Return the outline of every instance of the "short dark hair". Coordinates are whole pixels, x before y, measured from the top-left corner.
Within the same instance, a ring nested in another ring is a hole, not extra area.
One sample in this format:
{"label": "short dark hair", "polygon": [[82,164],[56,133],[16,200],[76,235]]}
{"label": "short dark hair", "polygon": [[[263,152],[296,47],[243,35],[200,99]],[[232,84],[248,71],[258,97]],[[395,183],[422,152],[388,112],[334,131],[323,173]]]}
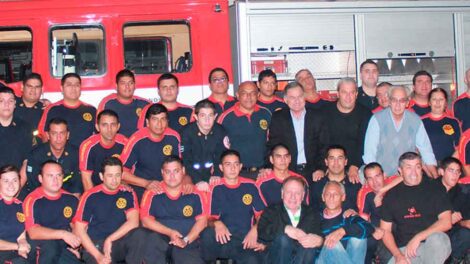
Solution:
{"label": "short dark hair", "polygon": [[270,69],[266,69],[262,71],[261,71],[258,76],[258,82],[260,82],[265,78],[270,77],[274,78],[274,79],[277,83],[277,75]]}
{"label": "short dark hair", "polygon": [[35,79],[39,81],[41,84],[42,87],[43,83],[41,75],[37,73],[33,72],[25,76],[25,78],[23,80],[23,85],[26,85],[27,81],[32,80],[30,79]]}
{"label": "short dark hair", "polygon": [[458,165],[462,170],[463,166],[463,165],[459,159],[452,157],[446,157],[448,158],[444,158],[440,163],[440,168],[444,169],[445,171],[449,165],[454,163]]}
{"label": "short dark hair", "polygon": [[171,79],[175,81],[177,86],[179,85],[179,83],[178,79],[174,74],[170,73],[166,73],[162,74],[158,79],[157,81],[157,85],[158,89],[160,87],[160,83],[164,80],[169,80]]}
{"label": "short dark hair", "polygon": [[325,153],[325,159],[327,159],[330,151],[333,150],[342,150],[346,159],[348,157],[347,150],[342,145],[336,144],[335,144],[328,146],[328,147]]}
{"label": "short dark hair", "polygon": [[404,152],[399,158],[399,164],[400,168],[402,166],[404,161],[407,160],[415,160],[417,159],[422,160],[420,155],[418,153],[414,152]]}
{"label": "short dark hair", "polygon": [[417,72],[416,72],[413,77],[412,82],[413,85],[415,85],[416,79],[420,76],[426,76],[430,78],[432,84],[433,80],[433,78],[431,74],[428,72],[424,70],[422,70]]}
{"label": "short dark hair", "polygon": [[307,187],[307,183],[305,179],[301,177],[295,176],[289,176],[283,180],[281,187],[282,190],[284,187],[288,182],[295,181],[301,184],[302,185],[302,189],[305,190]]}
{"label": "short dark hair", "polygon": [[58,165],[61,169],[63,174],[63,169],[62,165],[58,162],[54,160],[53,160],[50,159],[45,161],[41,164],[40,169],[40,174],[43,175],[43,171],[46,165],[51,164]]}
{"label": "short dark hair", "polygon": [[152,117],[151,116],[160,114],[161,113],[165,113],[168,118],[168,110],[164,105],[157,103],[153,103],[148,109],[145,115],[145,119],[149,119],[148,120]]}
{"label": "short dark hair", "polygon": [[429,102],[431,100],[431,96],[435,93],[442,92],[444,96],[447,104],[448,96],[448,94],[446,90],[442,88],[438,87],[433,89],[432,89],[430,93],[429,94],[428,98]]}
{"label": "short dark hair", "polygon": [[212,109],[216,114],[216,108],[214,103],[207,99],[204,99],[196,103],[195,108],[195,114],[197,115],[202,108],[207,108]]}
{"label": "short dark hair", "polygon": [[13,89],[9,87],[5,86],[0,86],[0,93],[4,93],[11,94],[15,97],[15,93]]}
{"label": "short dark hair", "polygon": [[183,163],[182,159],[179,156],[175,155],[171,155],[167,157],[163,160],[161,167],[163,168],[166,164],[168,164],[174,162],[176,162],[180,164],[178,165],[184,166]]}
{"label": "short dark hair", "polygon": [[118,84],[121,78],[124,77],[131,77],[134,82],[135,80],[135,76],[133,72],[131,70],[127,69],[124,69],[120,71],[116,74],[116,80],[115,78],[116,84]]}
{"label": "short dark hair", "polygon": [[367,64],[371,64],[376,66],[377,70],[378,68],[378,66],[376,62],[375,62],[371,59],[366,59],[365,61],[361,63],[360,67],[360,71],[362,71],[363,67]]}
{"label": "short dark hair", "polygon": [[15,172],[17,173],[19,178],[20,178],[19,171],[19,170],[16,166],[8,164],[7,165],[3,165],[5,166],[0,167],[0,179],[2,178],[3,174],[10,172]]}
{"label": "short dark hair", "polygon": [[57,117],[50,119],[50,120],[48,124],[48,127],[49,131],[51,127],[53,125],[65,125],[68,132],[69,130],[69,129],[67,121],[65,119],[58,117]]}
{"label": "short dark hair", "polygon": [[220,71],[224,73],[227,79],[228,82],[229,80],[229,76],[226,70],[220,67],[215,67],[217,68],[212,69],[209,74],[208,79],[209,83],[211,83],[211,78],[213,74],[213,73],[218,72]]}
{"label": "short dark hair", "polygon": [[237,151],[232,149],[228,149],[223,152],[222,153],[220,157],[220,161],[222,162],[225,157],[228,156],[233,155],[237,157],[238,157],[239,160],[241,160],[240,155],[241,154]]}
{"label": "short dark hair", "polygon": [[61,85],[63,86],[65,82],[68,78],[77,78],[81,84],[81,79],[80,75],[79,75],[76,73],[68,73],[64,75],[63,76],[61,79]]}
{"label": "short dark hair", "polygon": [[289,90],[294,88],[299,87],[304,91],[304,89],[302,85],[298,82],[297,81],[293,81],[291,82],[290,82],[285,86],[284,91],[284,95],[286,95],[288,91]]}
{"label": "short dark hair", "polygon": [[122,162],[119,158],[112,156],[105,158],[101,164],[101,168],[100,172],[104,174],[106,166],[118,166],[121,168],[121,172],[123,170],[123,166]]}
{"label": "short dark hair", "polygon": [[290,150],[289,150],[288,146],[283,143],[279,143],[274,145],[273,145],[270,150],[269,155],[269,156],[273,156],[274,153],[277,149],[282,148],[286,149],[290,155]]}
{"label": "short dark hair", "polygon": [[379,168],[382,174],[384,172],[382,166],[377,162],[372,162],[368,164],[364,167],[364,169],[363,170],[365,175],[365,172],[372,169]]}
{"label": "short dark hair", "polygon": [[98,114],[97,119],[97,123],[99,123],[103,115],[104,116],[109,116],[114,117],[116,118],[118,123],[119,123],[119,118],[118,114],[114,111],[110,109],[106,109],[102,111]]}

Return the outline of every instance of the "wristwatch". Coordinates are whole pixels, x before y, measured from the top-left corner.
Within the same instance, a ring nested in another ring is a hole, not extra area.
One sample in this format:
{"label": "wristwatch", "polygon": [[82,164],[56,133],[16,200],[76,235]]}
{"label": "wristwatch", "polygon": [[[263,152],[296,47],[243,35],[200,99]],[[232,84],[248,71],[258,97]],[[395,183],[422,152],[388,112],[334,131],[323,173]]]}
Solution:
{"label": "wristwatch", "polygon": [[186,235],[183,239],[183,240],[186,244],[187,246],[189,243],[189,239]]}

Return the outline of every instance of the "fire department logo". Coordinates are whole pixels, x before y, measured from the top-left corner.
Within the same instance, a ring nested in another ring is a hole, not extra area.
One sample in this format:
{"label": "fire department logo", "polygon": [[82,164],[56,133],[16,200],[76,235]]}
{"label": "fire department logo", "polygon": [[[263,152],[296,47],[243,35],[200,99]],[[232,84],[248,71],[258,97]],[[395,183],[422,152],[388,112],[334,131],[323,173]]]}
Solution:
{"label": "fire department logo", "polygon": [[223,139],[223,143],[226,148],[229,149],[230,149],[231,146],[230,141],[228,137],[229,136],[225,136]]}
{"label": "fire department logo", "polygon": [[66,206],[65,208],[64,206],[63,213],[63,214],[66,218],[70,218],[72,216],[73,210],[70,206]]}
{"label": "fire department logo", "polygon": [[174,148],[170,145],[165,145],[163,148],[163,154],[167,156],[170,156],[172,151],[172,148]]}
{"label": "fire department logo", "polygon": [[242,198],[243,203],[246,205],[250,205],[252,203],[252,199],[253,199],[251,194],[245,194]]}
{"label": "fire department logo", "polygon": [[261,128],[264,130],[267,130],[268,126],[268,122],[264,119],[261,119],[259,123]]}
{"label": "fire department logo", "polygon": [[92,119],[92,115],[89,113],[84,113],[83,115],[83,119],[88,122],[90,122]]}
{"label": "fire department logo", "polygon": [[185,217],[189,217],[193,215],[193,210],[192,206],[188,205],[186,205],[183,209],[183,214]]}
{"label": "fire department logo", "polygon": [[17,212],[16,215],[18,222],[23,223],[25,222],[25,215],[23,213],[19,212]]}
{"label": "fire department logo", "polygon": [[124,198],[119,198],[118,200],[117,198],[116,204],[117,208],[122,209],[126,207],[127,205],[127,200]]}
{"label": "fire department logo", "polygon": [[142,110],[142,108],[138,107],[140,108],[135,109],[137,110],[135,111],[137,116],[140,117]]}
{"label": "fire department logo", "polygon": [[448,135],[453,135],[455,132],[452,126],[448,124],[445,124],[442,128],[445,134]]}
{"label": "fire department logo", "polygon": [[186,117],[184,116],[180,116],[182,117],[179,117],[178,121],[180,125],[184,126],[188,124],[188,121]]}

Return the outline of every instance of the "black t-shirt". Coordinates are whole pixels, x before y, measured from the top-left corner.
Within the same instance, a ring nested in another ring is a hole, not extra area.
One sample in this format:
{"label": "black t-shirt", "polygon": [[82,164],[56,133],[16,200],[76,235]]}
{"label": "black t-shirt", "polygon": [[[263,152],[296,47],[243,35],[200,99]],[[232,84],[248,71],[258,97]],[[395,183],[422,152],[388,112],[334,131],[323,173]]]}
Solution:
{"label": "black t-shirt", "polygon": [[388,222],[392,222],[396,227],[393,234],[398,247],[403,247],[418,233],[426,229],[438,220],[438,215],[445,211],[453,209],[447,197],[446,193],[434,182],[423,180],[418,186],[406,186],[403,182],[398,185],[389,191],[384,198],[381,210],[382,216],[382,220]]}

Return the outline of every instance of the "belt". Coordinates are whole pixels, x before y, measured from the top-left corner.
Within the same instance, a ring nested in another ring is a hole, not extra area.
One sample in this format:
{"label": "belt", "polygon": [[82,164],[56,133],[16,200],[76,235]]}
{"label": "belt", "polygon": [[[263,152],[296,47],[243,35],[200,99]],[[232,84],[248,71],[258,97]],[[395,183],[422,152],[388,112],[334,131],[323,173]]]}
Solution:
{"label": "belt", "polygon": [[307,164],[305,163],[301,163],[303,164],[298,164],[297,163],[296,168],[302,170],[306,168]]}

